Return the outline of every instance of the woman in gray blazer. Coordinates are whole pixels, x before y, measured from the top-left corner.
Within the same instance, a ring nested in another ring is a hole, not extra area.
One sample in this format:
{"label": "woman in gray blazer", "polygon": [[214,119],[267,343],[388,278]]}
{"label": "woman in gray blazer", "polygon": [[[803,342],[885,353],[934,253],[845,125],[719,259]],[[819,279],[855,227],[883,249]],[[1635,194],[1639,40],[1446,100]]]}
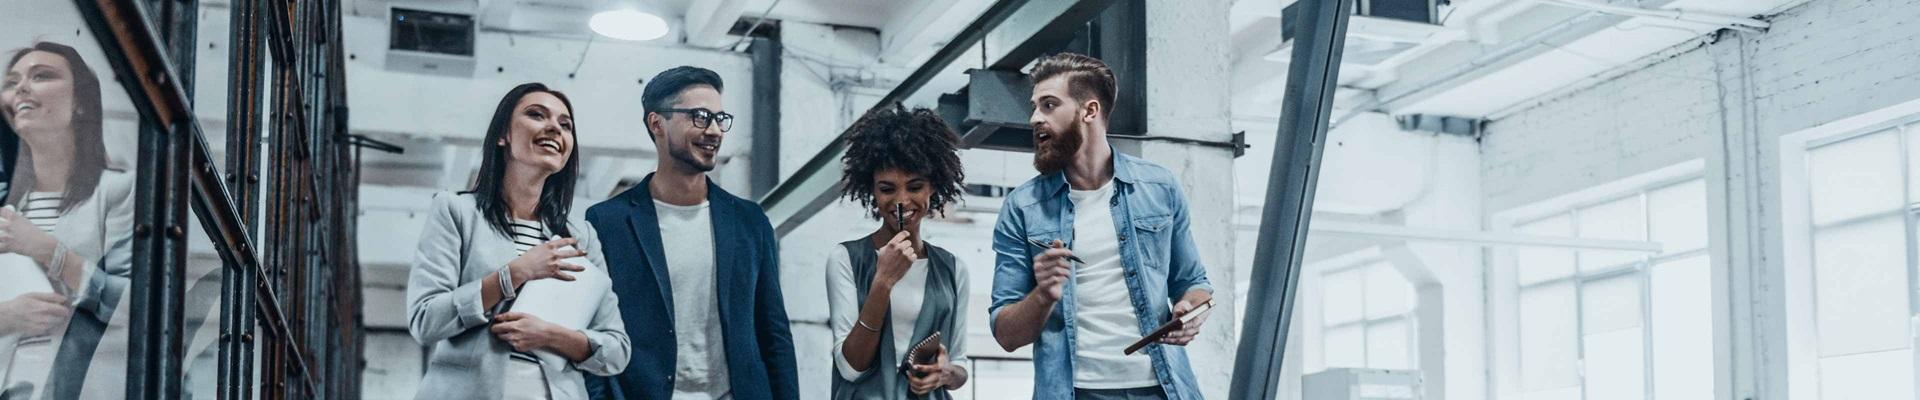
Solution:
{"label": "woman in gray blazer", "polygon": [[18,140],[19,146],[4,157],[12,166],[0,218],[0,288],[9,297],[0,302],[0,376],[4,381],[0,398],[124,398],[127,336],[124,295],[130,279],[133,175],[111,162],[104,143],[101,82],[74,48],[53,42],[40,42],[13,54],[0,73],[0,116],[6,117],[0,135]]}
{"label": "woman in gray blazer", "polygon": [[[568,215],[579,167],[570,102],[563,94],[535,82],[514,87],[499,103],[486,136],[480,174],[470,192],[436,194],[408,282],[407,295],[410,333],[420,344],[433,346],[417,399],[587,399],[582,372],[603,376],[620,373],[628,363],[630,344],[604,269],[604,261],[592,226]],[[584,327],[569,328],[514,307],[516,300],[546,303],[553,299],[598,298],[595,302],[561,305],[578,314],[591,314]],[[517,296],[528,283],[545,279],[566,281],[564,297],[550,292]],[[597,296],[578,296],[582,290]]]}

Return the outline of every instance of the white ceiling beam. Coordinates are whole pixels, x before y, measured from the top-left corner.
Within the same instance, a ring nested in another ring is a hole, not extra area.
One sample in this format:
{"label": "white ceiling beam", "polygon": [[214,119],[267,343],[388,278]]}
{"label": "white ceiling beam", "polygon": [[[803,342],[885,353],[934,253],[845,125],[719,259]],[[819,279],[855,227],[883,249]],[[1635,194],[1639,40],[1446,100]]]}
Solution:
{"label": "white ceiling beam", "polygon": [[964,1],[922,1],[914,2],[915,6],[897,13],[885,23],[881,30],[881,61],[886,62],[905,62],[932,48],[942,37],[933,33],[935,25],[950,28],[949,24],[937,24],[941,17],[956,9],[958,4]]}
{"label": "white ceiling beam", "polygon": [[[1529,235],[1506,232],[1493,232],[1416,227],[1379,223],[1336,221],[1313,221],[1309,226],[1310,234],[1357,237],[1439,243],[1461,244],[1491,247],[1518,247],[1629,251],[1657,254],[1663,252],[1663,246],[1657,242],[1609,240],[1585,238]],[[1237,223],[1233,226],[1239,231],[1257,231],[1259,226],[1245,223]]]}
{"label": "white ceiling beam", "polygon": [[687,44],[698,47],[715,48],[727,46],[734,41],[728,38],[728,33],[737,21],[745,14],[747,0],[714,0],[712,1],[695,1],[689,5],[684,17],[684,24]]}

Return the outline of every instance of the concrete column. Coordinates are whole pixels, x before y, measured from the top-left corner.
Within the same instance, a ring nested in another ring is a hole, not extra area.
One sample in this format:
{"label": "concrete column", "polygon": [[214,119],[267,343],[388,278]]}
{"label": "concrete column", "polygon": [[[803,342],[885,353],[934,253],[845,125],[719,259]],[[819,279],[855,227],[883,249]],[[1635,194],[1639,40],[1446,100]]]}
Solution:
{"label": "concrete column", "polygon": [[[1230,0],[1146,0],[1146,134],[1226,143],[1231,139],[1229,73],[1230,69],[1229,20]],[[1139,149],[1142,157],[1170,169],[1180,180],[1189,204],[1192,233],[1214,288],[1216,310],[1235,310],[1237,278],[1232,272],[1234,233],[1231,226],[1234,204],[1233,153],[1225,148],[1145,141]],[[1231,313],[1216,313],[1210,317],[1201,336],[1187,347],[1203,394],[1208,398],[1227,398],[1238,329]]]}

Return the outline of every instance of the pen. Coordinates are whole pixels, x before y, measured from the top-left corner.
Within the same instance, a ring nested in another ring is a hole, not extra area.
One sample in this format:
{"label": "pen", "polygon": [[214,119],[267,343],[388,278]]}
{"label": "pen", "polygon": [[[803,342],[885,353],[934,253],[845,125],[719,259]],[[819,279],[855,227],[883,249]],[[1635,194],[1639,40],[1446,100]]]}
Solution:
{"label": "pen", "polygon": [[[1049,244],[1043,243],[1037,240],[1029,238],[1028,240],[1031,245],[1037,246],[1043,248],[1050,248],[1053,247]],[[1077,257],[1078,256],[1068,255],[1066,258],[1071,261],[1076,263],[1083,264],[1087,263]]]}

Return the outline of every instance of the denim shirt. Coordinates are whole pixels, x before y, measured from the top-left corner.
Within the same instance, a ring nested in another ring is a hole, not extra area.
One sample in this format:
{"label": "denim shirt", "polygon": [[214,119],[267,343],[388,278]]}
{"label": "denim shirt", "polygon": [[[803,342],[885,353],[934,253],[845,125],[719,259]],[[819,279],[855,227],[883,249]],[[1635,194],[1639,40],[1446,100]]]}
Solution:
{"label": "denim shirt", "polygon": [[[1170,319],[1172,303],[1194,288],[1213,292],[1189,232],[1187,203],[1175,177],[1166,169],[1139,158],[1114,152],[1114,192],[1110,200],[1125,280],[1142,337]],[[1073,208],[1064,171],[1034,178],[1012,191],[1005,200],[995,230],[993,243],[996,259],[989,319],[994,322],[1003,308],[1024,299],[1035,286],[1031,259],[1045,249],[1029,244],[1029,238],[1044,244],[1058,239],[1072,249],[1074,234]],[[1075,331],[1074,284],[1066,285],[1034,346],[1034,399],[1069,399],[1073,398]],[[1158,381],[1170,399],[1201,399],[1183,347],[1155,344],[1145,347]]]}

